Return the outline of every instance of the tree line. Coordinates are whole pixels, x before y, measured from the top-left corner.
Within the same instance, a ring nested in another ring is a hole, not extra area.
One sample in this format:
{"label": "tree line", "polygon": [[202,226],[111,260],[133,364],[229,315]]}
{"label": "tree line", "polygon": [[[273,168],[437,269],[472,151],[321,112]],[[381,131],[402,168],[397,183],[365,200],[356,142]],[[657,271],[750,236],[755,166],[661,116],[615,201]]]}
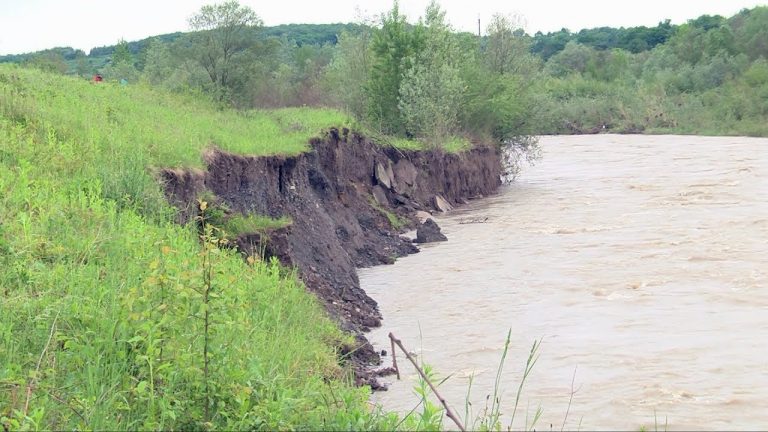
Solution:
{"label": "tree line", "polygon": [[[373,19],[355,24],[264,26],[255,11],[234,1],[205,6],[189,20],[191,31],[95,49],[90,53],[110,56],[98,69],[107,78],[141,81],[175,91],[197,92],[223,104],[245,109],[291,106],[331,106],[345,110],[371,132],[416,139],[435,145],[457,136],[476,141],[503,141],[530,134],[557,133],[669,131],[701,133],[765,135],[768,93],[768,6],[746,9],[729,18],[704,15],[677,26],[663,20],[656,27],[606,28],[526,34],[516,16],[494,15],[481,36],[455,31],[446,20],[443,8],[434,0],[416,22],[408,21],[397,5]],[[56,56],[75,63],[76,73],[85,73],[84,53],[56,50],[26,61],[51,70],[64,71]]]}

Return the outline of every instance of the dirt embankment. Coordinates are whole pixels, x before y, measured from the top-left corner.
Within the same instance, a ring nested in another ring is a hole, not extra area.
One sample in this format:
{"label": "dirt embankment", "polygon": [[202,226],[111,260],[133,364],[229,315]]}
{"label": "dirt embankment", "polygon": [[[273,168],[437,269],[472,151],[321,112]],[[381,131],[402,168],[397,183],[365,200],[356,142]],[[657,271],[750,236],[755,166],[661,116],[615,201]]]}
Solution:
{"label": "dirt embankment", "polygon": [[[240,236],[238,246],[245,253],[261,251],[268,256],[276,256],[284,265],[296,267],[307,287],[316,294],[331,315],[337,318],[343,328],[356,333],[360,347],[349,347],[357,366],[380,364],[379,356],[361,334],[370,328],[380,326],[381,318],[376,302],[360,288],[355,268],[394,262],[395,258],[419,251],[412,243],[398,234],[400,230],[417,225],[416,210],[435,211],[444,206],[461,204],[470,199],[493,193],[500,184],[501,165],[498,151],[494,148],[477,148],[462,154],[447,154],[437,151],[406,151],[382,147],[346,130],[331,129],[325,138],[312,140],[310,151],[297,156],[254,157],[235,155],[215,150],[206,154],[207,171],[179,170],[162,170],[161,175],[169,201],[179,208],[179,222],[185,222],[196,215],[196,198],[204,192],[212,193],[234,211],[279,217],[288,215],[292,220],[291,226],[263,235],[254,234]],[[391,225],[391,215],[396,215],[406,224],[398,229]]]}

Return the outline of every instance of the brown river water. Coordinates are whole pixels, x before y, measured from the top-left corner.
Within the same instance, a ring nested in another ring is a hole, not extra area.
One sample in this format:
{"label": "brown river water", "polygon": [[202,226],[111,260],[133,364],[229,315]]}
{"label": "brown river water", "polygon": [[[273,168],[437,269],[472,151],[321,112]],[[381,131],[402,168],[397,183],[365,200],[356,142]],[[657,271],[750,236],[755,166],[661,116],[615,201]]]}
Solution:
{"label": "brown river water", "polygon": [[[511,343],[501,379],[501,410],[505,430],[509,424],[519,382],[533,341],[541,340],[540,356],[523,389],[512,429],[528,429],[538,407],[544,413],[533,427],[538,430],[580,429],[663,430],[697,429],[720,430],[749,429],[768,430],[768,139],[626,135],[542,137],[543,160],[526,170],[516,183],[503,187],[498,195],[474,202],[437,220],[450,241],[425,246],[420,253],[399,260],[393,265],[360,270],[361,286],[379,303],[384,321],[369,337],[377,349],[391,351],[387,334],[391,332],[443,377],[451,377],[438,388],[457,414],[464,418],[470,376],[472,413],[479,414],[492,391],[506,336],[511,329]],[[406,413],[419,402],[413,392],[417,374],[400,353],[398,360],[404,380],[387,377],[391,390],[374,394],[372,400],[387,409]],[[488,218],[483,224],[466,222]],[[444,426],[454,426],[446,417]]]}

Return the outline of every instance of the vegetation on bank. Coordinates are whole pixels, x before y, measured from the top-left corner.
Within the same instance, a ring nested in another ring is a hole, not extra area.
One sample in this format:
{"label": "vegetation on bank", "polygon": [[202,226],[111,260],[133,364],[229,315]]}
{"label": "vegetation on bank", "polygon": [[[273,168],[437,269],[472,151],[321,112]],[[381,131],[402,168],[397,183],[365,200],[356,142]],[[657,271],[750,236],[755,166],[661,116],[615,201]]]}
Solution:
{"label": "vegetation on bank", "polygon": [[[178,92],[203,92],[223,102],[243,109],[300,106],[336,107],[348,113],[369,131],[396,136],[391,141],[415,139],[432,146],[453,139],[468,142],[506,141],[525,134],[627,132],[767,135],[768,95],[768,6],[745,9],[731,17],[704,15],[679,25],[662,20],[656,27],[600,28],[526,35],[518,17],[496,15],[489,20],[482,36],[453,31],[438,4],[431,4],[419,21],[408,20],[395,4],[391,10],[357,24],[261,27],[257,15],[250,21],[219,21],[230,29],[231,54],[220,66],[228,75],[226,82],[213,79],[201,58],[223,59],[221,52],[206,51],[200,40],[216,36],[216,30],[166,35],[94,49],[88,56],[63,47],[39,53],[3,57],[0,61],[24,62],[47,70],[83,75],[100,72],[108,79],[144,82]],[[241,6],[228,2],[234,10]]]}
{"label": "vegetation on bank", "polygon": [[[176,226],[150,168],[154,166],[199,166],[201,150],[210,145],[257,154],[300,151],[319,126],[339,122],[337,112],[307,109],[246,113],[219,110],[193,98],[135,86],[95,85],[75,79],[4,65],[0,67],[0,314],[0,424],[11,430],[42,429],[227,429],[362,428],[374,419],[366,408],[367,390],[352,388],[338,363],[336,347],[348,341],[294,275],[274,262],[247,261],[220,242],[227,234],[211,227],[201,239],[194,225]],[[250,230],[291,222],[248,219],[241,221]]]}
{"label": "vegetation on bank", "polygon": [[9,430],[71,429],[238,429],[377,430],[439,428],[440,413],[402,418],[369,406],[369,389],[352,387],[349,371],[339,364],[339,351],[353,340],[338,329],[292,271],[253,256],[245,260],[229,246],[233,232],[257,231],[289,225],[289,218],[274,220],[256,215],[230,218],[214,197],[200,196],[201,218],[185,226],[176,225],[155,174],[155,167],[201,167],[201,155],[210,145],[246,154],[294,153],[304,150],[310,138],[329,125],[344,124],[347,117],[332,109],[299,108],[245,112],[226,109],[201,95],[177,94],[143,85],[99,84],[13,65],[0,65],[0,374],[0,426]]}
{"label": "vegetation on bank", "polygon": [[[220,109],[212,102],[142,86],[123,87],[116,83],[97,84],[11,65],[0,65],[0,372],[0,426],[8,430],[73,429],[127,430],[146,429],[220,429],[388,430],[439,429],[443,418],[422,387],[424,409],[404,418],[368,405],[369,389],[352,387],[349,372],[339,365],[339,351],[353,340],[338,329],[292,271],[253,256],[245,260],[229,246],[232,231],[257,231],[291,224],[289,218],[274,220],[257,216],[228,218],[212,196],[200,196],[200,218],[187,226],[176,225],[151,167],[198,165],[201,152],[211,144],[232,150],[249,141],[242,151],[258,155],[273,152],[270,141],[260,144],[264,136],[280,139],[271,129],[286,124],[307,142],[319,125],[340,120],[338,111],[305,108],[249,113]],[[220,124],[232,125],[232,131],[220,131]]]}
{"label": "vegetation on bank", "polygon": [[[201,168],[204,149],[215,147],[241,154],[295,154],[306,150],[309,139],[326,127],[351,125],[399,148],[441,147],[450,151],[464,149],[472,142],[507,142],[528,134],[612,131],[768,135],[768,7],[756,7],[729,18],[704,16],[677,27],[663,22],[658,27],[526,35],[513,17],[495,16],[483,37],[453,31],[438,4],[431,3],[420,21],[410,23],[395,5],[374,22],[346,27],[333,39],[291,29],[270,38],[255,13],[232,1],[200,12],[191,23],[196,32],[152,39],[139,48],[124,41],[99,53],[102,64],[60,49],[20,59],[34,69],[0,64],[0,317],[0,425],[8,429],[347,429],[438,428],[442,419],[439,409],[425,403],[422,417],[402,419],[368,408],[368,390],[352,388],[336,356],[340,346],[351,341],[332,323],[290,270],[251,257],[245,261],[226,244],[231,232],[283,226],[291,221],[253,217],[230,219],[221,224],[177,226],[153,171],[165,167]],[[202,222],[215,220],[215,209],[201,196]],[[108,82],[97,85],[82,77],[101,72]]]}
{"label": "vegetation on bank", "polygon": [[77,156],[72,165],[63,167],[71,171],[81,171],[98,180],[102,195],[125,206],[137,207],[147,214],[167,206],[149,169],[154,168],[186,167],[203,167],[202,155],[205,149],[213,147],[240,154],[262,155],[275,154],[297,154],[307,149],[310,138],[318,135],[326,127],[347,125],[348,117],[333,109],[295,108],[243,111],[219,110],[205,96],[189,94],[174,95],[162,90],[140,85],[121,86],[116,83],[97,84],[71,77],[63,77],[30,69],[4,65],[0,71],[0,116],[43,135],[41,139],[60,140],[66,143]]}

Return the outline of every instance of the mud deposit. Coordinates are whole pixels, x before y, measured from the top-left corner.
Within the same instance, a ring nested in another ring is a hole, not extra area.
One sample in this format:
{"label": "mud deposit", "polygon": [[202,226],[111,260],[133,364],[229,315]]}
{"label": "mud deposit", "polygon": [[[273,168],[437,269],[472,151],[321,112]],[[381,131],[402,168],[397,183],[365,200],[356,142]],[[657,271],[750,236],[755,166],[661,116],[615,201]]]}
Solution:
{"label": "mud deposit", "polygon": [[[205,192],[213,194],[234,211],[275,217],[289,216],[293,221],[289,227],[264,234],[243,235],[238,240],[238,246],[245,254],[263,250],[266,259],[275,256],[285,265],[295,267],[308,288],[315,293],[331,315],[337,318],[343,328],[356,334],[360,346],[344,348],[353,353],[353,359],[359,370],[380,363],[379,356],[363,336],[364,331],[381,325],[381,316],[376,302],[361,289],[355,268],[394,263],[395,258],[419,251],[412,243],[398,234],[402,229],[416,227],[415,212],[420,210],[435,211],[446,204],[457,205],[494,192],[500,185],[501,166],[498,150],[494,148],[477,148],[461,154],[447,154],[436,151],[404,151],[379,146],[347,130],[331,129],[324,138],[312,140],[310,151],[296,156],[249,157],[212,150],[205,155],[207,171],[181,170],[164,170],[160,173],[169,201],[179,209],[179,223],[187,222],[197,214],[196,199]],[[376,378],[360,373],[361,381],[377,387]],[[403,224],[395,228],[390,221],[396,215]]]}

